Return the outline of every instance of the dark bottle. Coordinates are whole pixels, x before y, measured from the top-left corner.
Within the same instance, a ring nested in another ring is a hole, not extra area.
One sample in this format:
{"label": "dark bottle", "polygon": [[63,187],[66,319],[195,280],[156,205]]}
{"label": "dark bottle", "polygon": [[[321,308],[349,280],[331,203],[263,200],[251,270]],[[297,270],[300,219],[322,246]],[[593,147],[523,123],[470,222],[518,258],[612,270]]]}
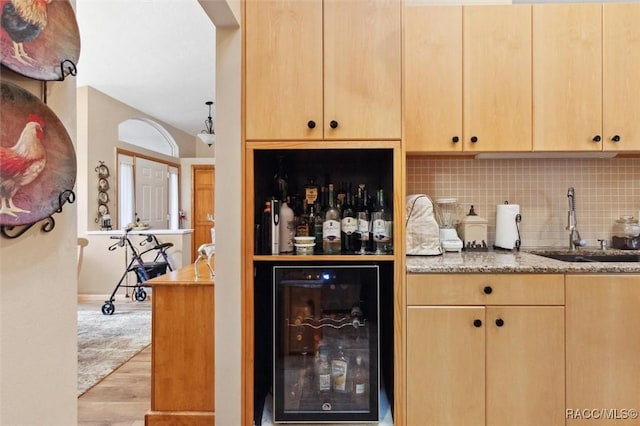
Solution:
{"label": "dark bottle", "polygon": [[307,177],[308,181],[304,188],[305,192],[305,199],[308,205],[314,205],[318,199],[319,194],[318,187],[315,182],[315,176]]}
{"label": "dark bottle", "polygon": [[260,242],[259,253],[264,254],[271,254],[271,237],[272,227],[271,222],[272,218],[271,211],[271,201],[266,201],[263,209],[261,221],[261,235]]}
{"label": "dark bottle", "polygon": [[286,171],[285,158],[284,156],[277,156],[277,167],[276,172],[273,178],[273,193],[276,198],[281,201],[285,201],[288,194],[288,176]]}
{"label": "dark bottle", "polygon": [[321,253],[323,244],[323,226],[324,216],[322,212],[321,205],[320,201],[318,200],[315,205],[315,214],[313,222],[311,225],[314,229],[315,244],[314,251],[317,253]]}
{"label": "dark bottle", "polygon": [[353,206],[351,184],[349,184],[347,192],[345,193],[344,202],[341,215],[341,249],[343,253],[355,253],[357,249],[356,246],[358,240],[357,235],[357,222],[355,210]]}

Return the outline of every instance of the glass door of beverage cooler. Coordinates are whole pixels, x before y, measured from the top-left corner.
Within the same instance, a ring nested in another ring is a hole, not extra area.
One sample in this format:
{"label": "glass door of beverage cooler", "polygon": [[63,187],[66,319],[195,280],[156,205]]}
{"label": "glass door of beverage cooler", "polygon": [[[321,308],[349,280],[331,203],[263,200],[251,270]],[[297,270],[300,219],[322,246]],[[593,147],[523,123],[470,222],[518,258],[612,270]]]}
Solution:
{"label": "glass door of beverage cooler", "polygon": [[275,422],[355,422],[378,421],[379,415],[379,302],[379,271],[376,265],[347,266],[273,266],[274,290],[274,368],[273,401]]}

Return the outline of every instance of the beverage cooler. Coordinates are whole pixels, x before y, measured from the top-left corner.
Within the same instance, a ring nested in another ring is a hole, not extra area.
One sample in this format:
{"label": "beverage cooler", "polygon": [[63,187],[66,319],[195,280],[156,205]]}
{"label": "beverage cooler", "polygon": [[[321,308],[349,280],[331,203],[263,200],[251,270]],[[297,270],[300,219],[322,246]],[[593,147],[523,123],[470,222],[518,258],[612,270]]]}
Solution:
{"label": "beverage cooler", "polygon": [[274,422],[370,422],[379,420],[379,290],[380,274],[378,265],[343,265],[339,266],[273,266],[274,295],[273,398]]}

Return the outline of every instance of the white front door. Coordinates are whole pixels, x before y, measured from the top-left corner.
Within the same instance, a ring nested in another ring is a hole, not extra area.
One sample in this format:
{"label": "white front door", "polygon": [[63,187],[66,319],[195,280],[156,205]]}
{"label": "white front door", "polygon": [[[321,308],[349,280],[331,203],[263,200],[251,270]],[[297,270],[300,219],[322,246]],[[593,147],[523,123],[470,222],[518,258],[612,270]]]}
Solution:
{"label": "white front door", "polygon": [[135,168],[135,176],[136,212],[141,222],[148,223],[153,229],[168,229],[168,220],[167,216],[168,208],[168,165],[136,157]]}

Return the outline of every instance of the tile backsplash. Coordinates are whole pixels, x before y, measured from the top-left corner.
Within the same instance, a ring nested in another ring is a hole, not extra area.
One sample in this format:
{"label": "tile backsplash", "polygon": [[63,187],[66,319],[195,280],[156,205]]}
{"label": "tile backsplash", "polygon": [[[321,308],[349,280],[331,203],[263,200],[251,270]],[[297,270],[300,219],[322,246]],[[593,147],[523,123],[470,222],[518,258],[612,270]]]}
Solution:
{"label": "tile backsplash", "polygon": [[519,204],[522,220],[520,228],[522,247],[568,247],[569,235],[566,229],[568,209],[567,188],[575,187],[577,228],[589,247],[596,247],[599,239],[611,240],[613,222],[622,215],[640,216],[640,158],[580,159],[465,159],[409,156],[407,160],[407,194],[421,193],[429,195],[431,199],[456,197],[466,215],[471,204],[478,215],[488,220],[488,239],[491,246],[495,240],[495,227],[496,205],[507,201],[511,204]]}

